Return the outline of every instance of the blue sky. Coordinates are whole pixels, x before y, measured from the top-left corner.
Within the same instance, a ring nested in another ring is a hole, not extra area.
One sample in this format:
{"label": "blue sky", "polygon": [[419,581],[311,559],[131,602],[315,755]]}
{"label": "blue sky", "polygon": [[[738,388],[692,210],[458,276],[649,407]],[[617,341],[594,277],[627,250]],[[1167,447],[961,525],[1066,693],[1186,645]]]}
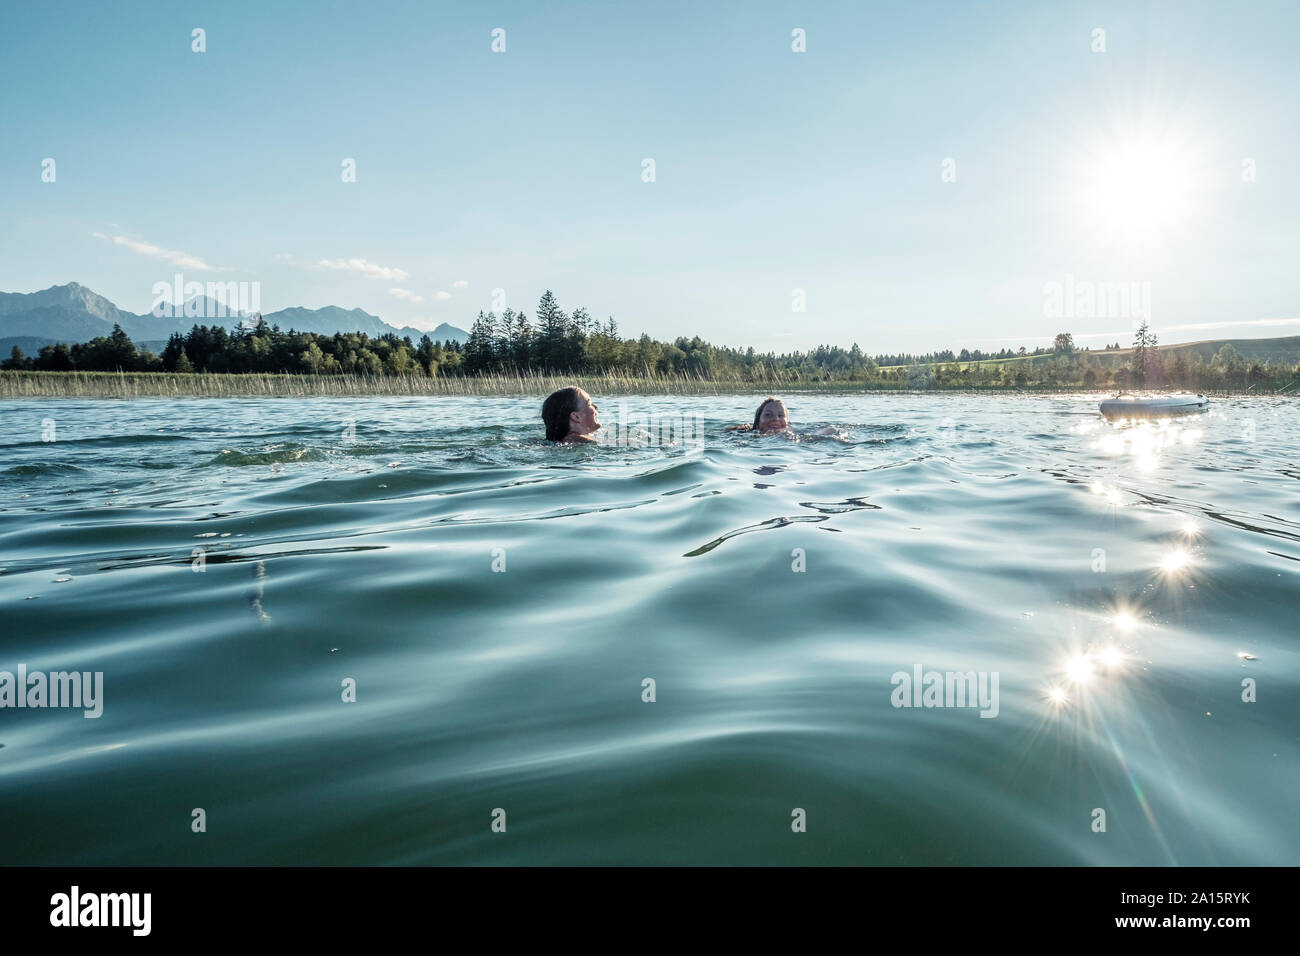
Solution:
{"label": "blue sky", "polygon": [[[1133,324],[1147,313],[1162,342],[1298,334],[1300,95],[1300,3],[1232,3],[241,3],[47,3],[0,7],[0,291],[28,292],[75,279],[134,312],[148,311],[157,281],[259,281],[263,312],[294,305],[360,307],[396,325],[469,324],[497,290],[529,313],[549,287],[563,306],[616,317],[625,335],[682,336],[779,351],[857,342],[869,352],[1042,344],[1066,330],[1082,345],[1130,339]],[[1134,288],[1132,308],[1080,304],[1067,319],[1052,311],[1048,289]],[[191,52],[192,28],[206,30],[206,53]],[[356,160],[357,182],[341,182],[343,159]],[[506,52],[493,54],[491,30],[506,30]],[[806,30],[806,53],[791,51],[793,29]],[[56,181],[41,182],[43,159],[55,159]],[[655,160],[656,182],[641,181],[644,158]]]}

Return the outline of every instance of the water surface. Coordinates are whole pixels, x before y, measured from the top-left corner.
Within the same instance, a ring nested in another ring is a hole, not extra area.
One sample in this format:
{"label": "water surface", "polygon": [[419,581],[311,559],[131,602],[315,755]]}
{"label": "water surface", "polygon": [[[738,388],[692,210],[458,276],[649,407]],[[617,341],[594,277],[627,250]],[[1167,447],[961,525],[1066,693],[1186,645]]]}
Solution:
{"label": "water surface", "polygon": [[[670,864],[1296,864],[1300,659],[1296,645],[1300,447],[1294,400],[1219,400],[1210,414],[1157,427],[1105,424],[1094,396],[787,395],[797,436],[761,438],[722,430],[750,418],[759,397],[595,396],[608,424],[619,407],[661,421],[704,419],[704,440],[663,444],[661,428],[632,428],[630,444],[559,448],[539,441],[538,398],[48,401],[0,402],[0,669],[103,671],[103,717],[67,710],[0,709],[0,863],[9,864]],[[997,717],[971,707],[893,707],[891,675],[927,671],[998,674]],[[207,833],[191,832],[193,809],[206,810]],[[506,833],[491,831],[494,809],[506,811]],[[796,807],[806,813],[807,833],[791,832]],[[1256,681],[1256,702],[1242,701],[1244,678]],[[342,701],[344,680],[355,680],[356,702]]]}

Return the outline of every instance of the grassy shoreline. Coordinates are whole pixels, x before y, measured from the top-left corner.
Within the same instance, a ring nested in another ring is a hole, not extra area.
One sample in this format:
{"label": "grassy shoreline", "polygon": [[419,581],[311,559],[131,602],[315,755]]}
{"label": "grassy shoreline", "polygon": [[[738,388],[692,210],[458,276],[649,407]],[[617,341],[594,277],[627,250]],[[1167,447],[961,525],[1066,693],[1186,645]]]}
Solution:
{"label": "grassy shoreline", "polygon": [[[564,376],[534,374],[457,377],[277,374],[250,373],[75,372],[0,371],[0,398],[92,398],[123,399],[157,397],[245,398],[250,397],[447,396],[541,396],[561,387],[574,384],[597,395],[622,394],[690,395],[811,392],[834,393],[937,393],[1069,394],[1083,392],[1114,392],[1114,388],[1086,388],[1082,386],[930,386],[919,390],[901,383],[812,381],[792,376],[762,381],[663,376],[588,375]],[[1215,391],[1213,395],[1242,395],[1259,393]],[[1172,387],[1161,391],[1184,391]]]}

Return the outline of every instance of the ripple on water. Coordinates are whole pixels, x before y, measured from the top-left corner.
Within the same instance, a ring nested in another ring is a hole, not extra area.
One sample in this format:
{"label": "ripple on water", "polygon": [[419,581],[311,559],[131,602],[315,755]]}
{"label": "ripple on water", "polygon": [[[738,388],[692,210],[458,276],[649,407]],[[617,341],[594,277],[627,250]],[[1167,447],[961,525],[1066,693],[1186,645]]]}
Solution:
{"label": "ripple on water", "polygon": [[[797,431],[781,438],[722,431],[753,412],[751,396],[625,398],[630,407],[706,418],[703,445],[553,446],[538,439],[538,398],[137,401],[59,406],[60,442],[7,444],[0,528],[0,586],[8,664],[104,672],[106,709],[98,720],[50,708],[7,713],[0,760],[0,825],[10,863],[551,863],[1296,864],[1300,854],[1291,796],[1300,789],[1300,654],[1293,638],[1300,527],[1294,492],[1300,435],[1290,404],[1275,418],[1249,402],[1223,401],[1193,432],[1109,426],[1095,414],[1095,396],[787,395]],[[895,674],[922,671],[999,674],[999,713],[892,705]],[[197,844],[155,808],[202,805],[220,813],[228,838]],[[507,809],[512,840],[492,839],[487,810]],[[788,839],[793,807],[807,810],[808,833]],[[39,422],[45,405],[22,400],[11,410]],[[1094,807],[1107,809],[1108,833],[1091,832]],[[1258,680],[1261,704],[1243,701],[1244,679]],[[1256,421],[1257,441],[1240,441],[1242,418]]]}

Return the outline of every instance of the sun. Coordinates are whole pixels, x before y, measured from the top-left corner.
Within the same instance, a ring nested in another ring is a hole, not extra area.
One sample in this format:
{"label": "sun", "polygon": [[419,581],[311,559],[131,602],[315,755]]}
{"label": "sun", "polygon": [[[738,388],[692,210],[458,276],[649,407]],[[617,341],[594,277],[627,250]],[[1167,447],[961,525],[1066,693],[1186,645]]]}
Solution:
{"label": "sun", "polygon": [[1140,128],[1105,136],[1080,154],[1076,166],[1074,200],[1079,220],[1095,238],[1109,243],[1140,244],[1170,241],[1182,233],[1198,216],[1208,183],[1203,153],[1193,140],[1170,134],[1157,134]]}
{"label": "sun", "polygon": [[1176,225],[1183,217],[1186,205],[1191,199],[1192,181],[1184,160],[1175,153],[1145,145],[1128,145],[1099,160],[1091,177],[1089,198],[1095,213],[1108,223],[1124,226],[1138,234],[1151,233]]}

